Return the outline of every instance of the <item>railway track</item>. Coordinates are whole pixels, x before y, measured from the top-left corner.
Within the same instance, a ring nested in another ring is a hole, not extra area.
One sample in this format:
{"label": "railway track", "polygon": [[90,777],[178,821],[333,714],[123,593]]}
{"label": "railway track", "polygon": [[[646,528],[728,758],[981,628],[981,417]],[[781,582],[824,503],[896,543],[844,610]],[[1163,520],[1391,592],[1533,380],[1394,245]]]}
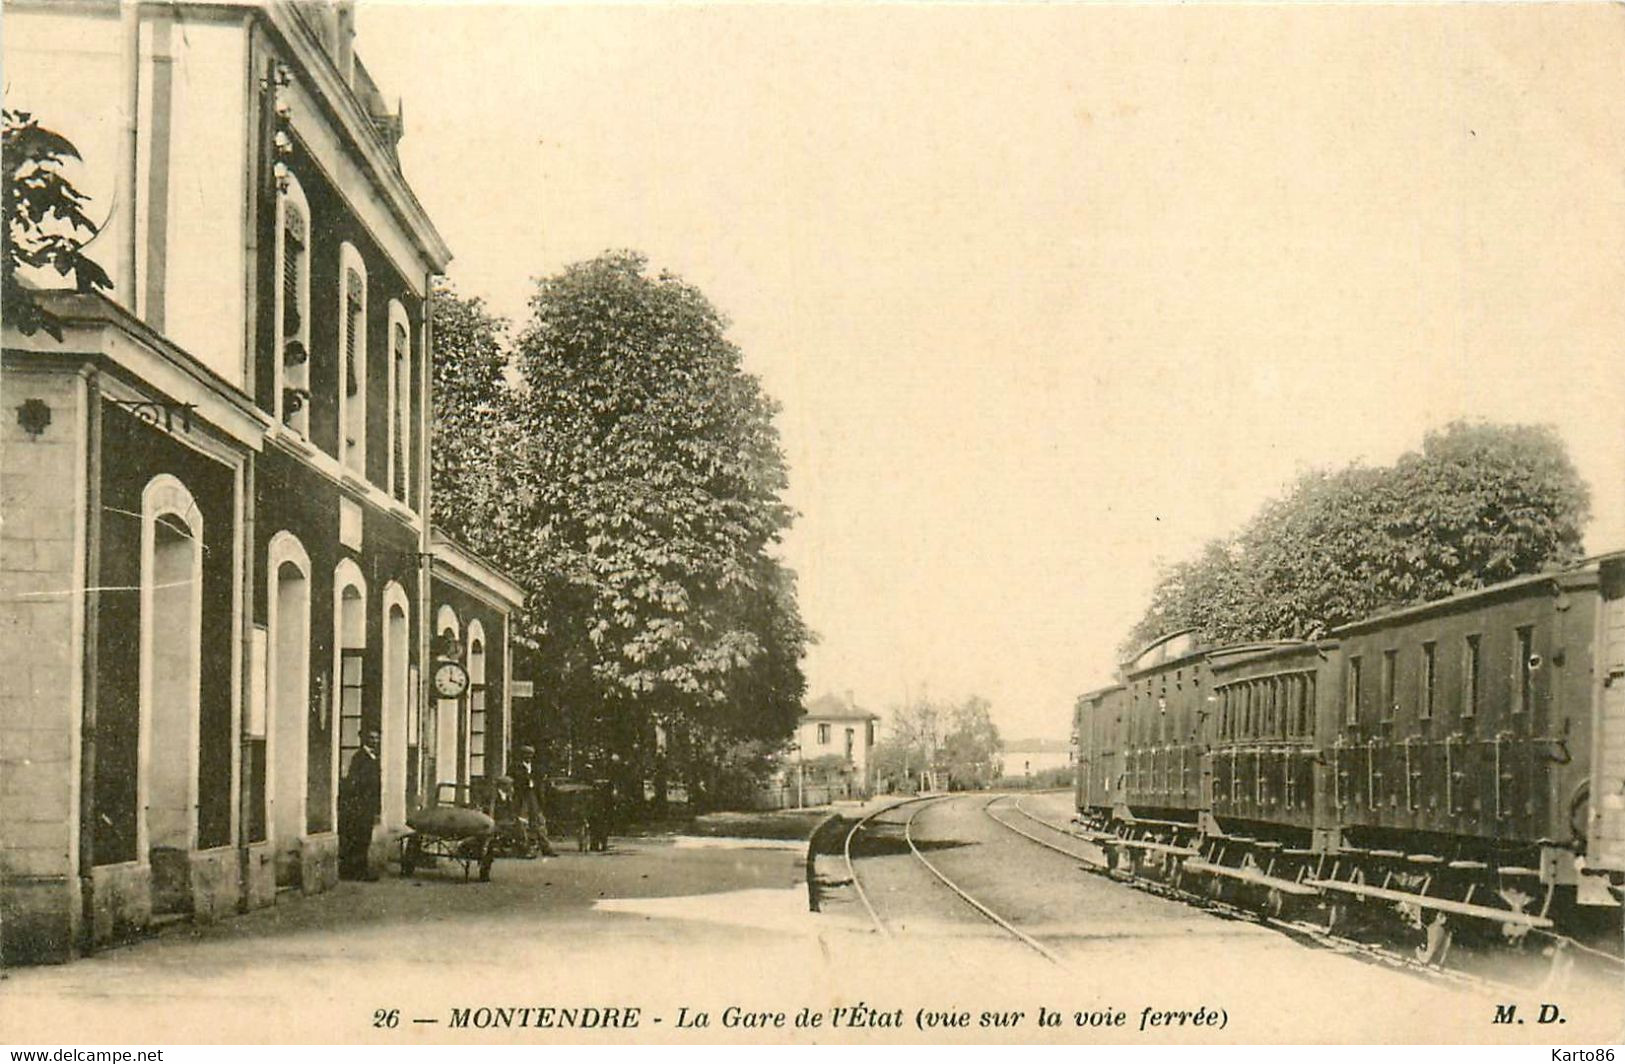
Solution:
{"label": "railway track", "polygon": [[892,937],[892,932],[874,905],[858,874],[853,855],[854,844],[860,833],[873,822],[906,806],[911,807],[901,823],[903,837],[912,856],[941,884],[985,919],[1017,941],[1057,966],[1066,967],[1059,956],[967,891],[944,872],[921,851],[913,836],[914,819],[929,806],[948,799],[949,795],[911,799],[872,813],[855,822],[843,841],[843,854],[851,882],[865,910],[879,933],[884,937]]}
{"label": "railway track", "polygon": [[[1225,918],[1266,926],[1301,943],[1427,979],[1481,991],[1526,991],[1532,988],[1481,975],[1428,964],[1380,945],[1335,935],[1311,923],[1274,917],[1162,882],[1110,869],[1097,845],[1076,833],[1070,825],[1062,825],[1028,811],[1017,796],[999,795],[984,803],[983,812],[998,825],[1039,845],[1079,861],[1086,870],[1192,906]],[[1049,832],[1070,839],[1074,846],[1062,846],[998,815],[993,808],[1004,802],[1021,817]],[[1598,952],[1576,942],[1561,942],[1560,946],[1590,955]],[[1604,963],[1619,964],[1614,959],[1600,955]],[[1077,845],[1088,847],[1095,852],[1078,852]]]}

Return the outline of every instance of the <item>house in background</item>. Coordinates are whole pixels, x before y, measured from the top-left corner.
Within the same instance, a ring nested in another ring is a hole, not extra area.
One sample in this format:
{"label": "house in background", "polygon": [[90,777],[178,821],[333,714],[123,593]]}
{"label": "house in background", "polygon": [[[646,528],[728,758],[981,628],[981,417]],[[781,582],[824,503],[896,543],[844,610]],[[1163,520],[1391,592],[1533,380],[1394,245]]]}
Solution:
{"label": "house in background", "polygon": [[797,772],[818,774],[820,785],[844,779],[851,797],[866,796],[872,792],[871,754],[875,743],[878,715],[858,707],[849,691],[844,698],[829,693],[809,703],[799,721],[795,733]]}
{"label": "house in background", "polygon": [[1024,778],[1036,776],[1046,771],[1068,769],[1074,763],[1074,752],[1070,743],[1065,740],[1039,738],[1008,741],[1002,745],[1003,774],[1007,777]]}

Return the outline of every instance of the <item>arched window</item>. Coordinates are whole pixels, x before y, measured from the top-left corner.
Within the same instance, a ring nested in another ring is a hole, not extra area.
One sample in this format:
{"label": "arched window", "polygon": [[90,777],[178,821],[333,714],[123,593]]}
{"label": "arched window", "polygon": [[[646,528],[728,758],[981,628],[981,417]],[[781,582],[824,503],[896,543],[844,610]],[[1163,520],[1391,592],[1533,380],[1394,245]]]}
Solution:
{"label": "arched window", "polygon": [[486,740],[488,728],[486,675],[486,642],[483,627],[477,619],[468,625],[467,662],[469,685],[467,694],[468,716],[468,779],[483,777],[486,773]]}
{"label": "arched window", "polygon": [[[363,708],[365,703],[366,605],[367,587],[363,573],[355,561],[346,557],[337,564],[334,575],[334,639],[330,701],[320,701],[321,716],[312,722],[310,756],[312,768],[308,815],[310,833],[332,830],[336,813],[337,783],[341,771],[360,744]],[[327,772],[315,771],[316,766],[325,767]]]}
{"label": "arched window", "polygon": [[340,250],[338,409],[339,413],[339,448],[337,456],[346,467],[361,476],[366,474],[367,384],[366,354],[367,282],[365,266],[359,254],[351,244],[343,243]]}
{"label": "arched window", "polygon": [[403,502],[407,500],[411,466],[411,347],[409,322],[405,309],[399,301],[391,300],[388,307],[389,331],[389,483],[392,496]]}
{"label": "arched window", "polygon": [[276,253],[279,281],[275,294],[274,407],[276,418],[304,437],[309,433],[309,338],[310,212],[304,193],[296,178],[290,172],[277,202]]}

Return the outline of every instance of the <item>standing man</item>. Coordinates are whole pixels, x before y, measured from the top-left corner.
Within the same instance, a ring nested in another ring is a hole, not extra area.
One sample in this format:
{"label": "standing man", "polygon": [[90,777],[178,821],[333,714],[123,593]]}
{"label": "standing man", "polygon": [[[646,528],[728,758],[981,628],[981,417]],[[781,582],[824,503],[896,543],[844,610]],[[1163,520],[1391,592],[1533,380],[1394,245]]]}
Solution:
{"label": "standing man", "polygon": [[527,823],[532,837],[544,857],[551,857],[556,855],[547,834],[543,803],[543,777],[536,765],[534,748],[528,744],[518,747],[515,760],[509,769],[513,782],[516,811]]}
{"label": "standing man", "polygon": [[378,751],[380,736],[376,728],[368,727],[363,730],[361,746],[352,757],[340,787],[339,802],[340,874],[342,878],[375,881],[379,876],[369,867],[369,852],[373,829],[381,809],[381,770]]}

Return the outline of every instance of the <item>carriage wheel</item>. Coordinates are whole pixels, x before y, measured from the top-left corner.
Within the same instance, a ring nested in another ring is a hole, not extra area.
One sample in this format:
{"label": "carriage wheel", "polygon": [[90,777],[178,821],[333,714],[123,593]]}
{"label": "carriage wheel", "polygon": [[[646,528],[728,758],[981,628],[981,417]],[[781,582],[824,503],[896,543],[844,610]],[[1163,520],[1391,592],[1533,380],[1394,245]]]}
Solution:
{"label": "carriage wheel", "polygon": [[1436,967],[1442,966],[1453,941],[1453,929],[1449,927],[1445,913],[1439,913],[1435,918],[1425,924],[1425,935],[1424,942],[1415,948],[1415,957],[1422,963]]}

